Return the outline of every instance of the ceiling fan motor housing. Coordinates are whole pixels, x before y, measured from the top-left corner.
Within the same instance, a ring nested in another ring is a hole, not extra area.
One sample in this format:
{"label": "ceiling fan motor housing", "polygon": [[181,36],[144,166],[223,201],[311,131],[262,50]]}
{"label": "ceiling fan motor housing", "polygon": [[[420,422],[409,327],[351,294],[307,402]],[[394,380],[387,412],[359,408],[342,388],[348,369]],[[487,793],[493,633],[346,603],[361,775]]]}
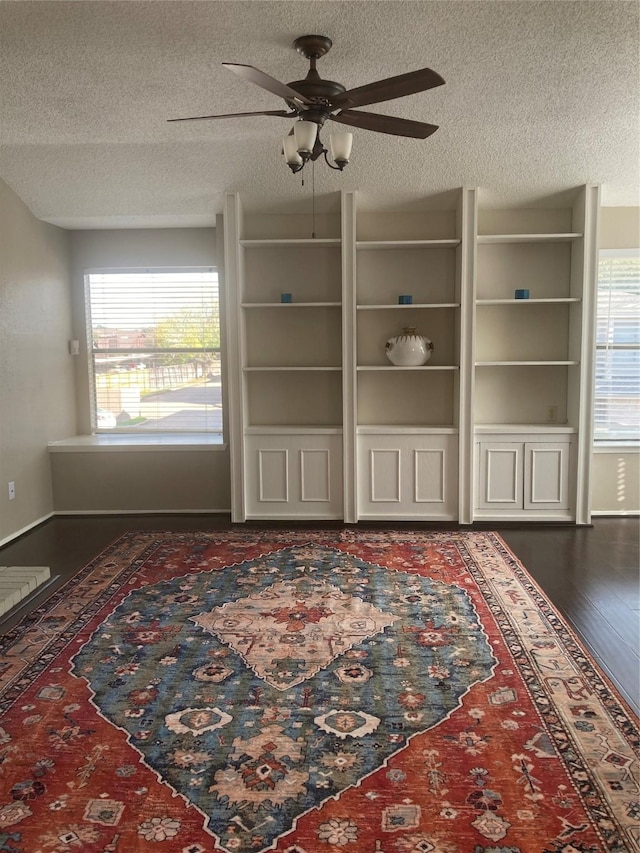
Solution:
{"label": "ceiling fan motor housing", "polygon": [[324,120],[332,110],[331,100],[337,95],[347,90],[344,86],[336,82],[321,79],[316,70],[314,70],[309,72],[306,79],[289,83],[288,86],[314,103],[312,106],[296,104],[293,100],[288,102],[289,106],[300,111],[308,120],[315,121],[314,113],[319,112],[324,114]]}

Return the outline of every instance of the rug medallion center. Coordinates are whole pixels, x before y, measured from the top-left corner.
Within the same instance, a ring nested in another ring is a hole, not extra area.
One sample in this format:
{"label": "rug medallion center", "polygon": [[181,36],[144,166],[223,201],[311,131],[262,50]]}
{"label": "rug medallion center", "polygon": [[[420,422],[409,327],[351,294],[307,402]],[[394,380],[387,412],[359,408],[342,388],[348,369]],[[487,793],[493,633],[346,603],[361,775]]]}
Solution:
{"label": "rug medallion center", "polygon": [[257,675],[276,689],[285,690],[306,680],[320,671],[339,655],[355,645],[379,633],[394,623],[395,618],[384,613],[375,606],[324,581],[314,582],[310,589],[309,581],[298,579],[290,582],[277,582],[267,589],[193,617],[195,623],[209,631],[234,650]]}

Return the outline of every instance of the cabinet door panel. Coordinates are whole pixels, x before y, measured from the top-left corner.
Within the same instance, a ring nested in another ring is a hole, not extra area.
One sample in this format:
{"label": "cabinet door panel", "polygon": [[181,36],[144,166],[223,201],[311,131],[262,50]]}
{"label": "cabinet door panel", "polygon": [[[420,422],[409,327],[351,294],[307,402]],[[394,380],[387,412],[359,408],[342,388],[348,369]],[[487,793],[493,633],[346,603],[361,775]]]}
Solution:
{"label": "cabinet door panel", "polygon": [[480,491],[478,503],[478,507],[482,509],[522,509],[523,503],[522,478],[522,467],[523,443],[480,443],[480,476],[479,481]]}
{"label": "cabinet door panel", "polygon": [[418,503],[444,504],[447,496],[446,469],[446,452],[444,448],[434,449],[414,449],[414,473],[415,491],[414,500]]}
{"label": "cabinet door panel", "polygon": [[569,507],[568,496],[569,456],[570,444],[566,443],[553,444],[549,443],[526,443],[525,448],[525,474],[524,509],[565,509]]}
{"label": "cabinet door panel", "polygon": [[369,468],[370,472],[368,501],[373,502],[391,502],[398,503],[401,499],[401,449],[384,449],[370,448],[369,453]]}
{"label": "cabinet door panel", "polygon": [[327,434],[254,434],[246,437],[245,469],[246,473],[246,514],[248,518],[317,519],[333,519],[342,517],[342,437],[339,433]]}
{"label": "cabinet door panel", "polygon": [[457,510],[457,435],[388,434],[384,435],[360,435],[358,441],[358,482],[359,488],[358,509],[360,518],[401,519],[455,519]]}
{"label": "cabinet door panel", "polygon": [[258,482],[259,500],[263,502],[288,502],[288,451],[281,449],[258,449]]}
{"label": "cabinet door panel", "polygon": [[300,485],[301,489],[300,498],[302,502],[310,502],[319,501],[326,502],[330,501],[331,486],[330,465],[331,457],[328,449],[304,449],[300,449]]}

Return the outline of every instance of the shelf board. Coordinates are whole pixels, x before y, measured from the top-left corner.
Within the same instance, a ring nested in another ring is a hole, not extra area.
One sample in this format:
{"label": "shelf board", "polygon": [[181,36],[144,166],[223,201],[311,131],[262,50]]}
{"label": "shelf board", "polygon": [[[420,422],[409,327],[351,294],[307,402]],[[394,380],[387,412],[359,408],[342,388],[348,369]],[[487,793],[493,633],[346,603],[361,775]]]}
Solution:
{"label": "shelf board", "polygon": [[359,424],[356,428],[357,434],[362,435],[386,435],[390,434],[399,435],[405,434],[409,435],[438,434],[458,434],[458,428],[450,424],[444,425],[419,425],[421,426],[409,425],[365,424]]}
{"label": "shelf board", "polygon": [[280,308],[285,309],[298,308],[341,307],[342,303],[340,302],[293,302],[289,303],[273,302],[266,302],[262,303],[253,302],[249,303],[241,303],[241,307],[247,309],[262,308]]}
{"label": "shelf board", "polygon": [[478,243],[500,243],[504,244],[511,243],[531,243],[570,242],[580,238],[584,235],[579,232],[564,232],[562,233],[530,233],[508,234],[494,234],[478,235],[477,239]]}
{"label": "shelf board", "polygon": [[242,369],[246,372],[308,372],[312,371],[317,372],[321,371],[328,372],[336,371],[341,373],[342,369],[340,366],[263,366],[259,367],[247,366]]}
{"label": "shelf board", "polygon": [[576,434],[578,430],[574,427],[567,424],[532,423],[524,424],[502,423],[477,423],[474,428],[475,434],[512,433],[516,433],[520,434],[527,433],[556,434]]}
{"label": "shelf board", "polygon": [[449,365],[433,365],[411,366],[387,365],[360,365],[355,368],[359,371],[434,371],[455,371],[459,370],[459,366]]}
{"label": "shelf board", "polygon": [[280,435],[303,434],[342,434],[343,430],[342,426],[338,424],[300,425],[250,425],[245,427],[245,435]]}
{"label": "shelf board", "polygon": [[422,248],[426,249],[433,248],[449,248],[458,246],[461,241],[455,238],[451,239],[404,240],[360,241],[356,242],[356,249],[375,250],[416,248]]}
{"label": "shelf board", "polygon": [[578,365],[579,361],[567,360],[519,360],[515,361],[495,360],[493,361],[479,361],[475,362],[476,367],[499,366],[565,366]]}
{"label": "shelf board", "polygon": [[359,304],[356,306],[357,310],[382,310],[405,309],[428,309],[459,308],[461,303],[455,302],[450,303],[423,303],[401,304]]}
{"label": "shelf board", "polygon": [[575,297],[559,297],[557,298],[545,298],[523,299],[506,298],[488,299],[476,299],[476,305],[495,305],[532,304],[556,304],[577,303],[583,301],[579,298]]}
{"label": "shelf board", "polygon": [[288,247],[298,247],[302,248],[313,247],[329,247],[334,246],[339,247],[341,244],[341,238],[275,238],[273,239],[246,239],[240,240],[240,245],[247,248],[262,247],[271,247],[275,248]]}

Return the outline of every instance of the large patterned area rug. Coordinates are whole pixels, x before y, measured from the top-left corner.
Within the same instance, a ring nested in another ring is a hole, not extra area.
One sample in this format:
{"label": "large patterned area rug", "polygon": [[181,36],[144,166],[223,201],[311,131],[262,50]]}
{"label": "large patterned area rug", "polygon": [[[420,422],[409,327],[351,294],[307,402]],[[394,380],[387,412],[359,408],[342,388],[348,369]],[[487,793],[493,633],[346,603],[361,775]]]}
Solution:
{"label": "large patterned area rug", "polygon": [[211,533],[130,533],[119,539],[2,641],[0,757],[0,850],[15,853],[261,853],[567,853],[640,851],[640,812],[637,722],[504,542],[495,533],[412,533],[241,529]]}

